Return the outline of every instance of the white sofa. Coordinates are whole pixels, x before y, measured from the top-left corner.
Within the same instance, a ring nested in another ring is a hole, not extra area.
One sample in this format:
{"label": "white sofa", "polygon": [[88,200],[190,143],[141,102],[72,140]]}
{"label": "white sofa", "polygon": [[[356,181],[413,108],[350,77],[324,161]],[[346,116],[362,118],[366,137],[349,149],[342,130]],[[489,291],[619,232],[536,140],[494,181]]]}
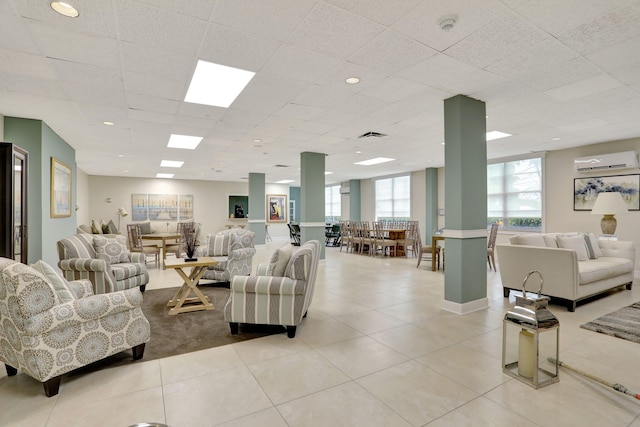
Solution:
{"label": "white sofa", "polygon": [[[572,233],[549,233],[547,234],[524,234],[511,237],[509,245],[496,245],[504,296],[508,298],[510,290],[522,290],[523,280],[530,271],[537,270],[542,274],[544,281],[542,294],[565,302],[569,311],[575,311],[576,302],[624,285],[630,290],[633,282],[635,261],[635,243],[631,241],[621,241],[599,240],[592,234]],[[527,283],[527,292],[538,292],[539,282],[531,278],[531,283]]]}

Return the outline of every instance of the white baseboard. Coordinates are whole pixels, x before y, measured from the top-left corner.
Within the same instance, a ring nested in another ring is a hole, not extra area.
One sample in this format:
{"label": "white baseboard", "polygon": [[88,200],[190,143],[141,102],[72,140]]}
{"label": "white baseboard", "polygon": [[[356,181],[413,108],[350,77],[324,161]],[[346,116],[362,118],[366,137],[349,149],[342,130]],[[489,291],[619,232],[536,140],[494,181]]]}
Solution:
{"label": "white baseboard", "polygon": [[488,298],[484,298],[464,303],[457,303],[450,301],[445,300],[441,308],[446,311],[456,314],[461,315],[465,315],[477,311],[483,310],[489,308]]}

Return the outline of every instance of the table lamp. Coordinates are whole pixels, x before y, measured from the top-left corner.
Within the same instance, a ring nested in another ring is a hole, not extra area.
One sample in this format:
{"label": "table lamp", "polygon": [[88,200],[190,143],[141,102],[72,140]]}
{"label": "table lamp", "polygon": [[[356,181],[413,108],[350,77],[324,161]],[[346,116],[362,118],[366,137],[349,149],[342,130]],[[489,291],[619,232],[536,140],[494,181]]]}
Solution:
{"label": "table lamp", "polygon": [[601,229],[603,234],[614,234],[616,229],[617,222],[613,215],[627,213],[628,209],[620,193],[618,192],[602,192],[599,193],[591,212],[593,214],[602,214],[603,216],[601,220]]}
{"label": "table lamp", "polygon": [[122,217],[126,217],[128,214],[128,213],[124,207],[120,207],[117,211],[118,217],[118,231],[120,231],[120,222]]}

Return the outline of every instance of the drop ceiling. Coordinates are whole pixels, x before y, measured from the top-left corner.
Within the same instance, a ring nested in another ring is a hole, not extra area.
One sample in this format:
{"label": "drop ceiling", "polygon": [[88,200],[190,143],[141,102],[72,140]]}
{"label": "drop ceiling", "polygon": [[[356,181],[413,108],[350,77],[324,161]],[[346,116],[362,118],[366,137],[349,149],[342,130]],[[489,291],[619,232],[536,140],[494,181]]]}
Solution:
{"label": "drop ceiling", "polygon": [[[242,181],[251,172],[266,174],[267,183],[292,178],[298,184],[301,151],[326,153],[327,184],[444,166],[443,100],[459,93],[487,102],[487,131],[498,130],[514,136],[487,142],[489,159],[636,137],[640,137],[640,3],[636,0],[585,1],[581,0],[261,0],[70,0],[80,13],[78,19],[57,15],[45,0],[1,0],[0,5],[0,111],[1,115],[41,119],[76,150],[77,166],[90,175],[153,177],[159,172],[175,173],[175,179]],[[256,72],[255,77],[228,109],[182,102],[198,59]],[[205,137],[195,151],[166,147],[170,133]],[[453,29],[444,32],[436,23],[448,13],[459,17]],[[358,166],[353,163],[376,157],[389,157],[397,160],[373,166]],[[161,160],[184,161],[182,169],[160,167]],[[346,85],[347,77],[359,77],[360,84]],[[381,133],[384,137],[358,138],[369,132]]]}

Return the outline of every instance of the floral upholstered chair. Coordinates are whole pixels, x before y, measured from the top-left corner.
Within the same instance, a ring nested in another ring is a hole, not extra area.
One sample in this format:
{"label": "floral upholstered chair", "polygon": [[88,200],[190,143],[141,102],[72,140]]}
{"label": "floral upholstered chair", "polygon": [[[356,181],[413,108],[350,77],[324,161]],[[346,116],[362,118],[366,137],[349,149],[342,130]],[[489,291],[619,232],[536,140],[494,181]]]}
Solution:
{"label": "floral upholstered chair", "polygon": [[240,323],[277,325],[286,326],[288,338],[294,338],[297,326],[306,315],[313,297],[316,276],[319,260],[321,246],[319,241],[313,239],[303,244],[294,253],[289,245],[276,251],[268,264],[259,264],[257,270],[257,274],[252,276],[235,276],[232,280],[230,286],[231,293],[224,310],[225,321],[229,323],[232,335],[238,333]]}
{"label": "floral upholstered chair", "polygon": [[127,250],[125,236],[117,236],[107,237],[82,233],[57,241],[57,250],[59,258],[58,266],[67,280],[89,279],[93,285],[95,294],[106,293],[139,287],[143,293],[146,285],[149,281],[149,275],[145,262],[145,255],[141,253],[132,253]]}
{"label": "floral upholstered chair", "polygon": [[235,275],[245,276],[250,274],[252,269],[252,259],[256,252],[254,245],[255,233],[249,230],[243,229],[228,229],[217,233],[207,235],[205,239],[205,246],[199,247],[197,252],[197,256],[209,256],[216,259],[217,264],[208,268],[203,277],[205,279],[225,282],[229,282]]}
{"label": "floral upholstered chair", "polygon": [[134,360],[142,358],[145,345],[150,336],[150,325],[141,310],[142,293],[136,288],[94,296],[91,283],[87,280],[68,282],[46,263],[39,261],[31,267],[6,258],[0,258],[0,362],[5,363],[8,376],[16,375],[19,370],[43,383],[46,396],[50,397],[58,393],[61,378],[63,374],[114,354],[132,348]]}

